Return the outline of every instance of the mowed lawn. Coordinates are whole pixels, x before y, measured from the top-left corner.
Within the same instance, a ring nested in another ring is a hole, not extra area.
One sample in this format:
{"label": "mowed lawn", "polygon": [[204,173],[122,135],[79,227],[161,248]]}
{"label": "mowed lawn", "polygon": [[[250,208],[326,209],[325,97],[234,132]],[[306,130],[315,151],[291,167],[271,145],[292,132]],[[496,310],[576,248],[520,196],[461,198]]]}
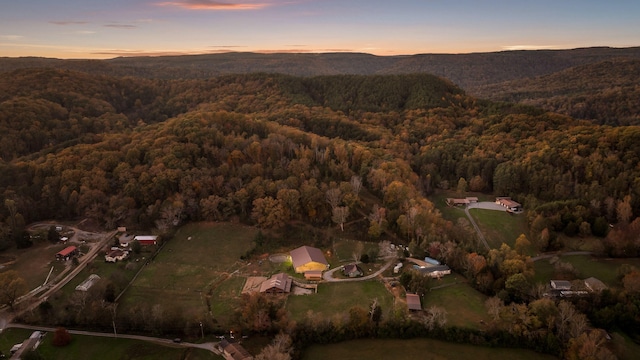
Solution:
{"label": "mowed lawn", "polygon": [[[239,258],[252,248],[257,229],[251,227],[227,223],[194,223],[182,227],[176,234],[174,238],[169,240],[153,261],[146,265],[122,299],[125,304],[131,304],[142,301],[149,303],[178,307],[193,314],[201,314],[206,311],[206,296],[232,276],[233,272],[245,265]],[[209,301],[217,301],[212,297]]]}
{"label": "mowed lawn", "polygon": [[441,280],[435,280],[431,283],[432,290],[426,294],[422,305],[425,310],[432,306],[443,308],[447,311],[447,326],[455,326],[481,329],[481,321],[488,322],[490,319],[485,308],[484,303],[487,297],[471,287],[461,275],[455,274],[443,277]]}
{"label": "mowed lawn", "polygon": [[451,359],[460,360],[489,360],[502,359],[519,360],[558,359],[552,356],[538,353],[531,350],[504,348],[494,348],[475,346],[466,344],[452,343],[436,340],[419,338],[421,339],[369,339],[349,341],[326,345],[314,345],[305,350],[302,359],[309,360],[339,359],[344,360],[374,359],[379,360],[414,360],[418,359],[435,360]]}
{"label": "mowed lawn", "polygon": [[385,287],[382,283],[374,280],[366,280],[368,281],[323,283],[318,285],[318,293],[306,295],[290,295],[287,300],[286,307],[290,314],[292,319],[300,321],[305,318],[310,311],[323,317],[330,318],[338,314],[347,313],[351,307],[358,306],[368,310],[372,300],[377,299],[383,311],[383,316],[393,308],[393,296]]}
{"label": "mowed lawn", "polygon": [[510,214],[506,212],[500,211],[473,208],[469,210],[472,217],[473,217],[483,233],[488,243],[491,248],[499,248],[504,242],[513,248],[516,240],[523,233],[530,240],[526,217],[524,214]]}
{"label": "mowed lawn", "polygon": [[[44,360],[84,360],[88,359],[97,360],[127,359],[132,360],[149,360],[153,359],[164,360],[180,360],[184,359],[191,360],[215,360],[224,358],[215,355],[209,351],[201,349],[192,349],[176,346],[165,346],[138,340],[72,335],[72,342],[64,347],[55,347],[51,344],[53,333],[48,333],[38,350]],[[20,343],[31,335],[32,330],[16,329],[10,329],[4,330],[0,337],[0,350],[8,356],[12,344]]]}

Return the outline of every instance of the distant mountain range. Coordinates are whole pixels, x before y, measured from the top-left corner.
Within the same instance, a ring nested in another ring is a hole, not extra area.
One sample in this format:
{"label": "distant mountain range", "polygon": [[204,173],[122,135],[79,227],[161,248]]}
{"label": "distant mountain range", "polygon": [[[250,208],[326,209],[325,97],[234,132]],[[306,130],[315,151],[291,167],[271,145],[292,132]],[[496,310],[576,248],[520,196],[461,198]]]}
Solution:
{"label": "distant mountain range", "polygon": [[229,53],[181,56],[139,57],[123,57],[106,60],[67,60],[29,57],[21,58],[0,58],[0,73],[23,68],[46,67],[75,70],[94,74],[165,79],[199,79],[226,74],[263,73],[278,73],[299,76],[309,76],[350,74],[355,75],[428,73],[447,78],[471,94],[475,94],[482,88],[488,85],[510,81],[547,75],[570,68],[616,59],[640,59],[640,47],[621,48],[596,47],[566,50],[511,51],[463,54],[422,54],[406,56],[378,56],[361,53],[327,53],[313,54],[305,53],[289,54]]}

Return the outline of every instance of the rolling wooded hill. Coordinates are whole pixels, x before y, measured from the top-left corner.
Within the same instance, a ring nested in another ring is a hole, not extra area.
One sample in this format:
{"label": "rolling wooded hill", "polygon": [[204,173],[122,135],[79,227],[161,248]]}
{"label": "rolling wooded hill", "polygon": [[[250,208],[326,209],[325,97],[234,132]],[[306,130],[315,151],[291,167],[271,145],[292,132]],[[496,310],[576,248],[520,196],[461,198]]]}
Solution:
{"label": "rolling wooded hill", "polygon": [[[19,213],[23,221],[88,216],[110,227],[126,221],[150,227],[179,221],[240,219],[264,227],[278,227],[293,219],[315,224],[331,224],[336,205],[349,208],[346,219],[367,215],[373,226],[384,226],[419,243],[458,236],[444,223],[432,206],[423,196],[437,189],[457,188],[511,195],[544,219],[549,229],[575,235],[579,228],[603,236],[608,223],[627,221],[640,214],[640,126],[603,126],[526,106],[491,102],[472,98],[448,81],[430,75],[326,76],[306,78],[272,74],[229,75],[202,80],[168,80],[99,76],[65,70],[24,69],[5,74],[0,81],[0,130],[3,135],[0,169],[0,192],[16,206],[0,210],[1,219],[14,219]],[[354,176],[376,200],[377,211],[354,194]],[[334,188],[343,194],[330,208],[324,196]]]}
{"label": "rolling wooded hill", "polygon": [[124,57],[105,60],[68,60],[37,58],[0,58],[0,73],[23,68],[47,67],[80,71],[96,74],[116,76],[131,76],[162,79],[201,79],[226,74],[257,73],[277,73],[298,76],[338,75],[343,74],[360,75],[428,73],[447,78],[473,95],[477,87],[506,81],[546,75],[576,66],[591,64],[618,58],[640,58],[640,47],[624,48],[597,47],[565,50],[512,51],[463,54],[422,54],[406,56],[377,56],[359,53],[283,54],[231,53],[183,56],[137,57]]}
{"label": "rolling wooded hill", "polygon": [[612,60],[574,67],[548,75],[527,79],[522,79],[501,83],[489,85],[479,88],[475,92],[478,96],[496,101],[516,102],[540,107],[548,111],[558,112],[580,119],[587,119],[601,124],[618,125],[640,125],[640,65],[640,60],[634,59],[626,60]]}

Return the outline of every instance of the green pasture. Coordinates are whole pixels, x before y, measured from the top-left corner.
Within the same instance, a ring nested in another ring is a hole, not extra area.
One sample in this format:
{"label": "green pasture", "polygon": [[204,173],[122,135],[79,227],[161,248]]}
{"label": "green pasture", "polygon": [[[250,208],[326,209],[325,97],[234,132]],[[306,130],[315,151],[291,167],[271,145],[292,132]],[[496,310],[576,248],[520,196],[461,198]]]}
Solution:
{"label": "green pasture", "polygon": [[[618,268],[624,264],[628,264],[640,269],[640,258],[615,259],[607,258],[598,258],[587,255],[569,255],[560,257],[560,261],[572,264],[578,272],[577,278],[581,279],[585,279],[589,277],[596,277],[611,287],[619,287],[620,283],[617,279],[617,274]],[[549,259],[543,259],[535,262],[535,281],[545,283],[554,278],[556,273],[554,267],[550,264]]]}
{"label": "green pasture", "polygon": [[488,322],[490,319],[483,304],[487,297],[471,287],[461,275],[455,274],[443,277],[442,280],[434,280],[431,284],[431,290],[426,294],[422,305],[425,310],[432,306],[443,308],[447,311],[447,326],[453,326],[473,328],[481,328],[481,321]]}
{"label": "green pasture", "polygon": [[552,356],[538,353],[531,350],[507,348],[494,348],[475,346],[467,344],[452,343],[430,339],[419,338],[415,339],[370,339],[356,340],[326,345],[314,345],[305,350],[302,359],[309,360],[339,359],[344,360],[374,359],[379,360],[413,360],[417,359],[432,360],[454,359],[459,360],[491,360],[500,359],[523,360],[556,359]]}
{"label": "green pasture", "polygon": [[521,234],[525,234],[530,241],[526,217],[522,214],[512,214],[501,211],[490,210],[473,208],[469,210],[485,237],[488,243],[491,248],[499,248],[504,242],[513,248],[516,240]]}
{"label": "green pasture", "polygon": [[[152,304],[158,304],[168,307],[179,307],[186,313],[196,316],[207,311],[206,305],[207,297],[211,303],[216,303],[215,294],[217,287],[226,282],[234,272],[246,265],[239,258],[252,248],[257,229],[251,227],[227,223],[193,223],[180,228],[174,238],[169,240],[160,252],[143,270],[123,297],[122,302],[126,305],[143,301]],[[235,287],[235,280],[231,280],[231,287]]]}
{"label": "green pasture", "polygon": [[214,287],[211,293],[210,302],[212,316],[220,323],[229,323],[233,315],[236,306],[239,302],[242,290],[246,280],[244,277],[232,277],[227,280]]}
{"label": "green pasture", "polygon": [[318,293],[306,295],[290,295],[287,300],[286,307],[290,314],[292,319],[297,320],[304,319],[309,311],[327,318],[333,317],[335,315],[348,312],[351,307],[359,306],[367,310],[373,299],[377,299],[383,311],[383,314],[392,309],[394,300],[392,295],[388,291],[382,283],[374,280],[366,281],[324,283],[318,285]]}
{"label": "green pasture", "polygon": [[33,331],[32,330],[20,329],[9,328],[4,330],[0,333],[0,353],[4,354],[9,359],[10,349],[16,344],[21,343],[31,335]]}
{"label": "green pasture", "polygon": [[[83,360],[87,359],[98,360],[126,359],[131,360],[180,360],[184,359],[193,360],[224,359],[206,350],[185,348],[180,346],[164,345],[137,340],[87,336],[72,335],[72,341],[69,345],[62,347],[56,347],[51,344],[53,334],[49,332],[37,350],[45,360]],[[0,350],[8,356],[10,348],[15,344],[23,341],[31,335],[32,330],[16,329],[10,329],[4,330],[0,337]]]}

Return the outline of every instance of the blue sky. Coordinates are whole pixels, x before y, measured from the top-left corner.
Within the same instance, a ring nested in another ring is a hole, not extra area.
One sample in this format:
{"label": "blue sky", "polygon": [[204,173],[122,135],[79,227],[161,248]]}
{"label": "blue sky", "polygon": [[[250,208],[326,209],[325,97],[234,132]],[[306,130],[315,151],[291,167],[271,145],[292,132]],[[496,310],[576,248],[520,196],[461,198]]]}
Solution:
{"label": "blue sky", "polygon": [[66,58],[110,58],[119,56],[211,53],[227,51],[284,52],[332,52],[337,51],[364,52],[380,55],[484,52],[517,49],[563,49],[594,46],[628,47],[640,45],[640,1],[546,0],[513,1],[453,0],[218,0],[0,0],[0,56],[40,56]]}

